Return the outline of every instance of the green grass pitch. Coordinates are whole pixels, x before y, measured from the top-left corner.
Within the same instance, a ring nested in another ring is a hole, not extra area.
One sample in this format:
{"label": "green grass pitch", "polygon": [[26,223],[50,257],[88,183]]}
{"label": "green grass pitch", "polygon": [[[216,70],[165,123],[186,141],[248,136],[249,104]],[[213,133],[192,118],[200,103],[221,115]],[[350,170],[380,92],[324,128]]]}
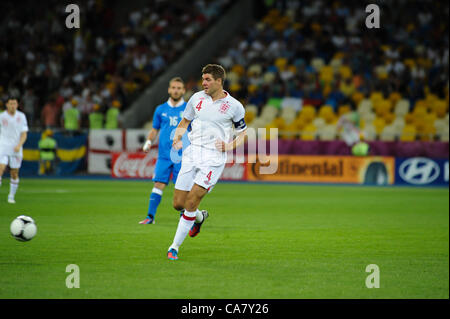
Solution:
{"label": "green grass pitch", "polygon": [[[209,210],[210,215],[197,238],[187,237],[180,250],[178,261],[168,261],[166,253],[175,233],[180,215],[171,208],[173,184],[166,188],[154,225],[138,225],[146,214],[149,194],[153,185],[150,181],[88,180],[74,179],[32,179],[22,178],[14,206],[6,202],[10,181],[4,177],[0,195],[0,298],[149,298],[153,299],[192,298],[285,298],[290,299],[321,298],[449,298],[449,190],[444,188],[377,187],[225,183],[220,181],[212,193],[206,196],[200,208]],[[9,233],[10,222],[21,213],[36,219],[38,234],[30,242],[18,242]],[[368,289],[365,284],[368,264],[377,264],[380,271],[380,288]],[[74,263],[80,268],[80,288],[66,288],[66,267]]]}

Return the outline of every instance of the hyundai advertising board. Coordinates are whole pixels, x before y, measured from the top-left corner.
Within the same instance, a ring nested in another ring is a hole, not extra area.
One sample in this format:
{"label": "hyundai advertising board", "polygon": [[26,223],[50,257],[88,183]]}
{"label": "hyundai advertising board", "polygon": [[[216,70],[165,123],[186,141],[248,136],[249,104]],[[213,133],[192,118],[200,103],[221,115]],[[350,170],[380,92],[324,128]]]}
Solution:
{"label": "hyundai advertising board", "polygon": [[449,186],[449,159],[433,159],[422,157],[414,157],[403,159],[396,158],[396,173],[395,180],[396,184],[401,184],[423,186],[427,186],[431,185],[438,186]]}

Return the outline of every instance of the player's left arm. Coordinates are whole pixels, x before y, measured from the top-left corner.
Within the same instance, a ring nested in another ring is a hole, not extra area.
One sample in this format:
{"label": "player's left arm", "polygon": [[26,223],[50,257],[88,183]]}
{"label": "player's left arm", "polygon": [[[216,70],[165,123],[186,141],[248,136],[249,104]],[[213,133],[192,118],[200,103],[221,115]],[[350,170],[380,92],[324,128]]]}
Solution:
{"label": "player's left arm", "polygon": [[14,149],[14,152],[19,152],[21,148],[25,142],[27,138],[27,131],[25,131],[21,132],[21,133],[19,142]]}
{"label": "player's left arm", "polygon": [[245,130],[240,131],[234,140],[228,143],[226,143],[222,141],[218,141],[216,142],[216,146],[219,150],[223,152],[233,150],[235,149],[242,144],[246,140],[247,134],[247,128],[243,129]]}
{"label": "player's left arm", "polygon": [[235,113],[232,119],[234,127],[237,133],[236,138],[232,141],[228,143],[218,140],[215,144],[217,149],[223,152],[229,151],[235,149],[243,143],[244,143],[247,135],[247,127],[244,119],[245,111],[241,103],[236,109]]}

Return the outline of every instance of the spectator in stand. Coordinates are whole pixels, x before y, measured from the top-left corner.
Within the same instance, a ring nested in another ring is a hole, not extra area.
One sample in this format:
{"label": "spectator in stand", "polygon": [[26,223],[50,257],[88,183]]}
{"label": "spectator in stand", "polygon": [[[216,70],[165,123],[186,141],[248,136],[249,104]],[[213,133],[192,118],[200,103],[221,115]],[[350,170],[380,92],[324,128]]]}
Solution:
{"label": "spectator in stand", "polygon": [[89,129],[102,129],[103,127],[104,115],[101,111],[101,108],[99,104],[94,104],[93,109],[93,113],[92,111],[89,115]]}
{"label": "spectator in stand", "polygon": [[46,129],[54,129],[59,127],[58,122],[58,120],[60,116],[60,112],[58,106],[56,105],[55,98],[53,95],[42,110],[41,115],[41,120],[42,126]]}
{"label": "spectator in stand", "polygon": [[62,120],[64,129],[68,132],[72,132],[71,133],[80,129],[80,125],[81,121],[80,111],[76,108],[76,104],[77,104],[76,100],[72,100],[72,107],[65,110],[63,114]]}
{"label": "spectator in stand", "polygon": [[116,100],[114,100],[106,113],[106,116],[105,129],[117,129],[121,127],[119,118],[120,116],[120,111],[121,105],[120,101]]}

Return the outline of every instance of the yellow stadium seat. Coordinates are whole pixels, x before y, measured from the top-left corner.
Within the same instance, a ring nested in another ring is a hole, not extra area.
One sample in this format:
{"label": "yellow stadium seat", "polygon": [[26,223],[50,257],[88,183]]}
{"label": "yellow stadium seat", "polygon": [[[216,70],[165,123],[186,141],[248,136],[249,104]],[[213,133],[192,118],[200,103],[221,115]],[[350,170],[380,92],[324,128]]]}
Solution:
{"label": "yellow stadium seat", "polygon": [[411,113],[407,113],[406,115],[405,113],[404,120],[405,120],[405,124],[410,125],[414,122],[415,118],[415,116]]}
{"label": "yellow stadium seat", "polygon": [[373,92],[372,92],[369,98],[372,101],[373,105],[375,101],[384,99],[383,94],[380,92],[375,91]]}
{"label": "yellow stadium seat", "polygon": [[402,97],[400,93],[398,92],[391,92],[389,96],[389,100],[390,100],[392,105],[396,105],[396,104]]}
{"label": "yellow stadium seat", "polygon": [[386,122],[385,122],[384,118],[378,117],[372,123],[376,130],[377,134],[380,134],[385,126],[386,126]]}
{"label": "yellow stadium seat", "polygon": [[436,129],[433,124],[430,124],[426,123],[422,131],[421,133],[420,131],[420,140],[423,141],[433,141],[436,133]]}
{"label": "yellow stadium seat", "polygon": [[340,107],[339,105],[338,111],[338,115],[341,116],[344,114],[348,113],[352,110],[351,109],[349,105],[341,105]]}
{"label": "yellow stadium seat", "polygon": [[277,68],[280,69],[284,69],[286,67],[287,63],[287,59],[285,58],[277,58],[274,63]]}
{"label": "yellow stadium seat", "polygon": [[443,118],[446,116],[448,108],[448,103],[444,100],[439,100],[434,103],[433,110],[436,114],[438,118]]}
{"label": "yellow stadium seat", "polygon": [[345,79],[352,77],[352,71],[350,67],[346,65],[343,65],[339,67],[339,73],[342,78]]}
{"label": "yellow stadium seat", "polygon": [[383,117],[386,123],[387,124],[392,124],[396,117],[394,113],[390,112],[388,112],[384,114]]}
{"label": "yellow stadium seat", "polygon": [[360,93],[362,92],[357,91],[353,93],[351,97],[352,101],[356,104],[354,105],[359,105],[359,104],[364,98],[364,94]]}
{"label": "yellow stadium seat", "polygon": [[317,129],[313,124],[309,124],[304,127],[301,135],[301,139],[304,140],[314,140],[316,139],[316,135]]}
{"label": "yellow stadium seat", "polygon": [[391,126],[392,125],[388,125],[384,127],[380,135],[380,140],[385,141],[395,141],[396,137],[396,132],[395,127]]}
{"label": "yellow stadium seat", "polygon": [[406,115],[409,111],[409,105],[410,105],[409,101],[405,99],[400,99],[395,105],[395,109],[394,113],[398,116],[402,116]]}
{"label": "yellow stadium seat", "polygon": [[316,110],[313,106],[309,105],[304,105],[299,113],[299,116],[303,117],[303,118],[309,122],[310,122],[315,118],[316,114]]}
{"label": "yellow stadium seat", "polygon": [[416,128],[412,125],[405,125],[404,129],[403,127],[402,133],[400,137],[400,141],[415,141],[416,139],[416,133],[417,135]]}
{"label": "yellow stadium seat", "polygon": [[245,70],[243,66],[238,64],[236,64],[232,67],[231,71],[234,72],[240,76],[243,76],[245,74]]}
{"label": "yellow stadium seat", "polygon": [[375,112],[377,115],[381,117],[385,115],[383,114],[389,113],[392,107],[391,101],[387,99],[381,99],[379,100],[375,100],[374,104],[373,102]]}

